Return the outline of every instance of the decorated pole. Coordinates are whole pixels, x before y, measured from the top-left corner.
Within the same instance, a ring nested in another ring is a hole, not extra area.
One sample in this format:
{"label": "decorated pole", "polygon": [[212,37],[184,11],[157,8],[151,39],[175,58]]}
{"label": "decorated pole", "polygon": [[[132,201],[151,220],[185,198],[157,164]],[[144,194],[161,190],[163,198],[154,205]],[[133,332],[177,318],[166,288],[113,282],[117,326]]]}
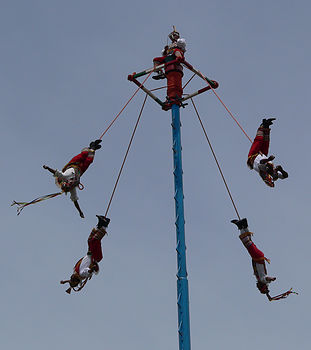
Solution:
{"label": "decorated pole", "polygon": [[174,195],[175,203],[176,246],[177,256],[177,294],[178,316],[179,350],[191,350],[190,335],[189,299],[187,272],[186,263],[185,227],[184,212],[184,202],[182,170],[181,141],[180,107],[176,104],[172,104],[172,131],[173,141],[174,177],[175,197]]}
{"label": "decorated pole", "polygon": [[[183,175],[182,168],[180,106],[185,107],[184,101],[211,89],[216,89],[218,86],[218,82],[209,79],[184,59],[184,54],[186,51],[186,44],[185,39],[180,38],[179,34],[174,26],[172,31],[168,36],[171,41],[171,45],[166,45],[162,52],[162,56],[153,58],[154,67],[128,76],[128,80],[133,82],[145,92],[167,112],[171,108],[172,118],[173,158],[174,164],[175,214],[176,236],[177,266],[177,289],[178,323],[179,350],[191,350],[190,331],[189,300],[189,295],[186,262],[185,227],[184,212]],[[154,94],[136,79],[154,71],[158,74],[152,77],[156,80],[166,79],[167,83],[167,94],[166,101],[162,101]],[[207,86],[191,94],[185,96],[183,93],[182,81],[183,75],[183,66],[191,71],[209,84]]]}

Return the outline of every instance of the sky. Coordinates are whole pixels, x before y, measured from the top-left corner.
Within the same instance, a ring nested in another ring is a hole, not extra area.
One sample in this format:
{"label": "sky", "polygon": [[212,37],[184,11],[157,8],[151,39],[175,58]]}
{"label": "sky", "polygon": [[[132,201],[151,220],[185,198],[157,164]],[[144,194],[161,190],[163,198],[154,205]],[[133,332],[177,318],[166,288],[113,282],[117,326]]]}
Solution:
{"label": "sky", "polygon": [[[129,2],[85,1],[2,0],[0,7],[0,40],[1,46],[0,85],[1,147],[3,155],[1,178],[1,287],[0,345],[4,349],[105,349],[165,350],[178,349],[176,290],[176,250],[171,121],[170,112],[164,112],[152,99],[148,99],[108,214],[111,220],[109,234],[102,242],[104,254],[99,275],[94,277],[81,292],[68,295],[59,281],[69,277],[76,261],[86,253],[88,235],[97,222],[95,215],[105,213],[132,131],[144,98],[141,90],[105,135],[94,162],[82,178],[85,189],[79,193],[79,202],[86,218],[81,219],[69,198],[64,195],[26,208],[18,217],[11,201],[29,201],[41,195],[57,192],[53,177],[42,167],[43,163],[59,170],[85,146],[100,136],[136,90],[136,86],[127,80],[128,75],[151,67],[153,57],[159,56],[174,25],[187,42],[186,60],[207,76],[219,82],[217,93],[252,139],[263,117],[276,117],[271,133],[270,152],[289,174],[289,179],[278,181],[274,189],[269,188],[245,165],[250,143],[212,91],[196,96],[195,102],[219,161],[241,217],[247,217],[254,241],[271,261],[267,272],[278,279],[270,287],[272,296],[293,287],[299,294],[277,302],[270,302],[256,290],[250,257],[238,238],[238,230],[229,222],[236,216],[191,104],[181,111],[185,222],[190,303],[191,344],[193,349],[261,349],[265,347],[284,350],[309,348],[311,292],[309,249],[311,243],[309,223],[310,213],[310,136],[310,1],[264,0],[151,2],[134,0]],[[204,81],[195,78],[184,91],[190,93],[204,86]],[[159,83],[149,78],[146,87],[160,87]],[[184,82],[192,75],[185,72]]]}

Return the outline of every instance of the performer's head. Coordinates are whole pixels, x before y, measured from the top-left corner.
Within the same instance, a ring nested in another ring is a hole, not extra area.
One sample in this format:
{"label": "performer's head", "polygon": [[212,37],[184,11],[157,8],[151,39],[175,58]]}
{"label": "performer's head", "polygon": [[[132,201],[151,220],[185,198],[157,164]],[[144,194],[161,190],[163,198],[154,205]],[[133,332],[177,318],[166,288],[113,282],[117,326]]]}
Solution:
{"label": "performer's head", "polygon": [[256,284],[257,288],[259,289],[260,293],[265,294],[269,293],[268,285],[265,283],[258,281]]}
{"label": "performer's head", "polygon": [[80,283],[80,279],[78,275],[75,273],[73,274],[72,274],[70,278],[70,282],[69,283],[72,288],[76,287]]}
{"label": "performer's head", "polygon": [[270,187],[274,187],[274,177],[270,175],[267,171],[263,172],[265,171],[260,171],[260,173],[259,173],[262,179],[266,184],[267,185]]}
{"label": "performer's head", "polygon": [[266,172],[273,177],[274,177],[275,169],[274,164],[271,162],[267,162],[266,165]]}
{"label": "performer's head", "polygon": [[63,280],[59,282],[62,284],[69,283],[70,287],[66,290],[66,293],[70,294],[71,293],[71,289],[77,287],[81,281],[80,277],[75,273],[71,275],[70,280]]}
{"label": "performer's head", "polygon": [[178,48],[179,48],[184,52],[186,52],[186,42],[184,38],[180,38],[176,41],[178,42],[176,43]]}
{"label": "performer's head", "polygon": [[68,179],[70,180],[62,181],[60,184],[60,188],[61,186],[62,191],[66,193],[70,191],[75,187],[78,185],[79,185],[79,181],[75,179]]}
{"label": "performer's head", "polygon": [[266,165],[266,171],[268,175],[272,178],[272,182],[277,180],[278,178],[278,172],[276,168],[272,162],[268,162]]}

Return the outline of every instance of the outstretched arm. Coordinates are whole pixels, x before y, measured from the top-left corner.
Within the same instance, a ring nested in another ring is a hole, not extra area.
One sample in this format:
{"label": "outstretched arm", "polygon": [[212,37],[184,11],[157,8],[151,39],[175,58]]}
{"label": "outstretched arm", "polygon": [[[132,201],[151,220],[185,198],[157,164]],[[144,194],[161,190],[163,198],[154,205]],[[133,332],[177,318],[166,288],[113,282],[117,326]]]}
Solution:
{"label": "outstretched arm", "polygon": [[47,170],[53,174],[54,176],[56,171],[56,170],[53,169],[45,165],[43,165],[43,168]]}
{"label": "outstretched arm", "polygon": [[275,281],[276,279],[276,277],[272,277],[266,276],[265,279],[266,277],[266,281],[270,283],[271,282]]}
{"label": "outstretched arm", "polygon": [[81,218],[84,218],[84,215],[79,205],[77,200],[75,201],[73,201],[75,206],[78,211]]}
{"label": "outstretched arm", "polygon": [[69,280],[61,280],[60,283],[61,284],[69,283],[71,281]]}

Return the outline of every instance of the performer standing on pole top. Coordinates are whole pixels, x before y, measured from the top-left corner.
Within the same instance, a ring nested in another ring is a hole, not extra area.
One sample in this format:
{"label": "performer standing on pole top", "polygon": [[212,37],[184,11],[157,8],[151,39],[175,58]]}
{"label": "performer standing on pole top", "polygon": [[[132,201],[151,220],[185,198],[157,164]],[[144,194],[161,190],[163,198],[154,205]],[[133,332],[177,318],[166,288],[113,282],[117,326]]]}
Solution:
{"label": "performer standing on pole top", "polygon": [[96,215],[98,219],[98,223],[96,227],[92,229],[88,239],[88,250],[87,255],[82,258],[75,264],[73,272],[69,280],[63,280],[59,282],[62,284],[69,283],[70,287],[66,291],[69,295],[71,292],[71,288],[75,291],[80,291],[85,285],[88,280],[92,277],[93,273],[98,274],[99,270],[98,263],[102,260],[103,256],[101,244],[101,240],[107,233],[107,229],[110,219],[100,215]]}
{"label": "performer standing on pole top", "polygon": [[81,218],[84,218],[84,215],[78,203],[78,199],[76,188],[83,189],[83,185],[81,186],[80,182],[80,178],[87,169],[94,159],[95,151],[101,148],[100,144],[102,140],[97,140],[90,143],[89,147],[83,149],[80,154],[71,159],[67,165],[61,171],[55,170],[43,164],[43,168],[51,172],[54,176],[56,185],[60,187],[62,191],[66,193],[70,192],[71,196],[70,197],[79,213]]}
{"label": "performer standing on pole top", "polygon": [[249,231],[247,220],[248,219],[244,218],[240,220],[232,220],[231,222],[237,226],[240,232],[240,236],[239,237],[244,245],[248,251],[252,259],[252,264],[255,276],[257,280],[257,287],[262,294],[265,294],[270,301],[275,300],[286,298],[289,294],[293,293],[298,294],[290,290],[274,297],[271,297],[269,293],[268,285],[272,282],[276,280],[276,277],[271,277],[267,275],[267,271],[265,263],[267,261],[270,265],[270,260],[265,257],[263,252],[259,250],[253,242],[251,237],[253,233]]}
{"label": "performer standing on pole top", "polygon": [[281,165],[275,167],[272,161],[276,158],[272,155],[268,157],[269,146],[270,138],[270,125],[272,125],[275,118],[271,118],[267,119],[263,119],[261,124],[257,131],[257,133],[249,152],[248,157],[247,163],[250,168],[258,172],[263,181],[270,187],[274,187],[274,182],[278,179],[284,179],[288,177],[288,173],[283,169]]}
{"label": "performer standing on pole top", "polygon": [[157,57],[153,59],[155,69],[159,65],[163,63],[167,63],[165,67],[165,75],[161,69],[153,78],[157,80],[167,78],[167,99],[166,104],[168,108],[173,104],[181,105],[181,100],[183,92],[182,86],[183,68],[180,63],[184,60],[184,54],[186,51],[186,43],[185,39],[181,38],[179,34],[175,29],[169,35],[169,37],[172,42],[170,45],[166,46],[162,52],[162,57]]}

